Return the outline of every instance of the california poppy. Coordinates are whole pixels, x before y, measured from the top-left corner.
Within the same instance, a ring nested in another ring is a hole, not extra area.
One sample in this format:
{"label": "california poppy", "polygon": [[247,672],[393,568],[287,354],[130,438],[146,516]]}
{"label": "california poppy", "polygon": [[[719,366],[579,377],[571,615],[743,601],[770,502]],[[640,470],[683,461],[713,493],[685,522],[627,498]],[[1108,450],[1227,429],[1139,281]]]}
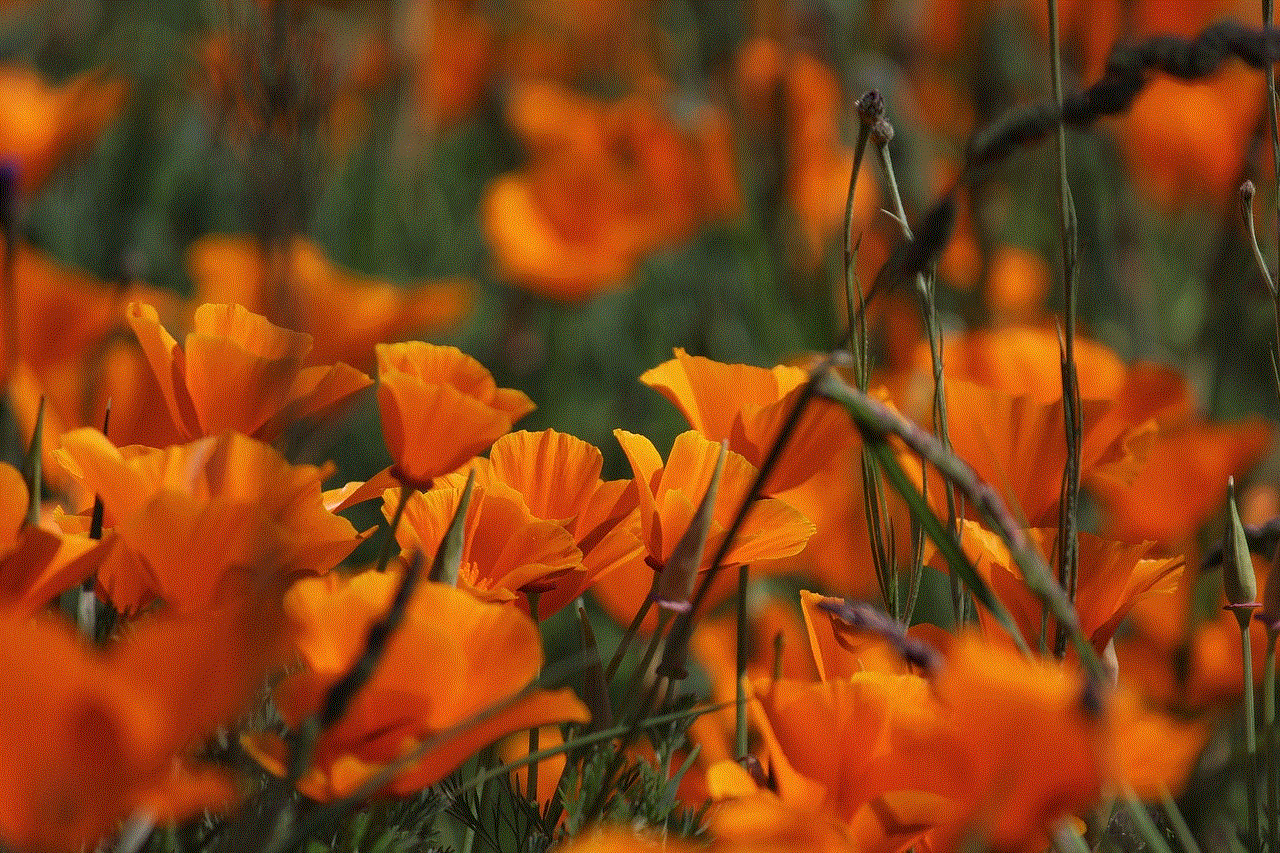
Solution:
{"label": "california poppy", "polygon": [[553,84],[528,82],[514,87],[508,96],[507,117],[532,150],[531,162],[523,171],[501,175],[490,185],[482,210],[483,223],[503,277],[517,285],[559,300],[580,301],[620,283],[646,252],[687,239],[702,222],[732,215],[739,205],[732,165],[732,147],[726,118],[721,110],[708,107],[689,133],[673,124],[655,97],[637,94],[612,103],[600,102]]}
{"label": "california poppy", "polygon": [[409,333],[437,332],[464,317],[471,305],[470,287],[463,281],[423,282],[404,288],[339,269],[313,244],[298,237],[286,248],[269,250],[248,237],[208,236],[194,242],[188,250],[188,265],[195,283],[197,303],[237,303],[277,324],[312,335],[313,347],[307,357],[307,364],[323,364],[340,360],[364,371],[373,368],[375,344],[404,338]]}
{"label": "california poppy", "polygon": [[127,84],[100,71],[92,71],[70,79],[60,86],[50,86],[33,70],[7,66],[0,72],[0,140],[0,158],[16,163],[19,185],[24,193],[30,193],[42,184],[66,154],[88,146],[121,109],[127,94]]}
{"label": "california poppy", "polygon": [[[514,731],[561,721],[586,722],[586,708],[567,690],[538,690],[521,699],[516,696],[541,670],[542,655],[536,626],[518,609],[479,601],[465,591],[425,581],[414,591],[405,616],[368,683],[355,695],[342,718],[319,737],[311,765],[298,784],[313,799],[328,800],[351,795],[374,775],[429,741],[436,746],[411,762],[381,790],[389,795],[406,795],[440,781],[480,748]],[[346,579],[336,575],[299,581],[284,598],[303,669],[285,678],[275,693],[284,721],[293,728],[317,711],[328,689],[352,667],[363,651],[368,627],[385,613],[402,578],[397,570],[367,571]],[[272,773],[283,774],[284,746],[277,736],[265,734],[245,736],[245,745]],[[472,722],[480,714],[507,700],[512,704]]]}
{"label": "california poppy", "polygon": [[0,837],[18,849],[80,850],[97,842],[130,815],[144,811],[159,820],[177,820],[202,810],[224,810],[236,800],[237,788],[225,770],[198,763],[190,754],[204,738],[245,710],[273,659],[273,627],[253,606],[212,611],[183,618],[150,619],[132,627],[106,652],[85,645],[63,624],[0,612],[0,640],[6,650],[6,675],[0,690]]}
{"label": "california poppy", "polygon": [[[599,450],[579,438],[552,430],[535,432],[521,431],[507,434],[493,444],[488,458],[477,458],[467,465],[467,473],[476,472],[476,488],[520,499],[532,519],[557,525],[570,534],[581,554],[581,567],[533,582],[526,590],[539,593],[539,618],[553,614],[581,594],[592,583],[616,569],[638,566],[643,561],[644,549],[640,541],[636,489],[631,480],[601,481],[603,458]],[[456,489],[465,486],[466,474],[459,472],[440,479],[439,485]]]}
{"label": "california poppy", "polygon": [[452,472],[510,430],[513,423],[536,408],[528,396],[518,390],[498,388],[491,375],[480,363],[453,347],[435,346],[418,341],[401,344],[379,344],[376,348],[378,367],[377,399],[382,417],[383,435],[394,462],[391,472],[402,481],[421,489],[428,489],[433,478]]}
{"label": "california poppy", "polygon": [[[699,356],[689,356],[683,349],[675,348],[675,358],[645,372],[639,380],[660,392],[679,409],[691,427],[714,441],[729,440],[729,447],[758,468],[763,462],[800,397],[808,375],[804,369],[784,364],[769,369],[737,364],[725,364]],[[827,400],[811,400],[763,490],[768,496],[798,486],[813,476],[835,454],[845,450],[853,441],[853,428],[846,414]]]}
{"label": "california poppy", "polygon": [[[534,518],[519,494],[507,486],[493,484],[474,487],[465,521],[463,551],[457,586],[488,602],[514,602],[523,612],[529,612],[529,594],[555,593],[562,585],[567,589],[555,597],[560,606],[576,597],[586,586],[581,554],[572,535],[558,522]],[[463,488],[440,485],[425,493],[415,492],[408,497],[396,535],[403,551],[435,555],[460,505]],[[389,490],[384,497],[383,513],[390,520],[399,501],[399,490]]]}
{"label": "california poppy", "polygon": [[[677,437],[665,465],[650,441],[642,436],[616,429],[615,434],[631,464],[637,488],[641,530],[651,566],[664,567],[689,526],[709,487],[721,447],[692,429]],[[812,523],[788,505],[774,498],[762,498],[753,503],[747,517],[726,553],[722,565],[728,567],[794,555],[800,551],[814,530]],[[734,516],[749,493],[757,472],[744,457],[729,451],[699,572],[707,570],[721,545]],[[638,608],[651,587],[652,571],[643,567],[627,568],[609,573],[592,591],[614,617],[626,622]],[[730,584],[719,591],[727,593],[734,581],[721,571],[720,582]]]}
{"label": "california poppy", "polygon": [[13,609],[20,613],[32,614],[55,598],[60,593],[92,575],[105,556],[103,543],[72,533],[61,533],[26,523],[29,497],[26,483],[19,472],[11,466],[0,462],[0,609]]}
{"label": "california poppy", "polygon": [[327,511],[322,504],[321,481],[327,471],[312,465],[291,466],[272,447],[233,432],[159,450],[137,446],[117,449],[97,430],[80,429],[66,435],[59,455],[67,469],[81,481],[88,493],[101,496],[106,526],[114,531],[115,548],[98,575],[101,587],[119,610],[132,613],[158,597],[175,610],[192,612],[251,591],[263,584],[279,586],[294,573],[324,573],[344,559],[364,538],[344,519]]}
{"label": "california poppy", "polygon": [[303,366],[312,347],[312,336],[274,326],[264,318],[238,305],[203,304],[194,312],[193,327],[182,346],[164,329],[155,310],[149,305],[132,303],[128,317],[157,380],[174,427],[186,440],[233,430],[264,440],[272,440],[293,422],[307,418],[323,418],[348,401],[351,396],[371,384],[367,376],[341,362],[331,366]]}

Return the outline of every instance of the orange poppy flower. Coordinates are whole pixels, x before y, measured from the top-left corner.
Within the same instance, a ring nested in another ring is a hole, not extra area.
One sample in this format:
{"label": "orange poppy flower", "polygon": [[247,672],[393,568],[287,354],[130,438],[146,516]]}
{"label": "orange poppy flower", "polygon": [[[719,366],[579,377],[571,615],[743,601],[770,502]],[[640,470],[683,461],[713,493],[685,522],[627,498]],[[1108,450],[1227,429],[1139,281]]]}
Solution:
{"label": "orange poppy flower", "polygon": [[1042,313],[1052,277],[1048,265],[1040,254],[1019,247],[1003,246],[992,255],[983,295],[996,323],[1002,325],[1025,322],[1037,319]]}
{"label": "orange poppy flower", "polygon": [[1109,704],[1093,709],[1081,674],[1053,663],[1028,660],[1010,646],[988,643],[971,634],[957,638],[934,685],[945,734],[935,739],[908,741],[910,754],[897,757],[921,778],[933,781],[954,807],[932,839],[936,849],[955,850],[967,839],[977,839],[996,850],[1024,850],[1044,842],[1046,833],[1062,818],[1082,812],[1100,797],[1112,771]]}
{"label": "orange poppy flower", "polygon": [[771,791],[752,790],[740,777],[735,781],[718,765],[707,776],[713,797],[737,794],[736,801],[717,805],[715,834],[743,843],[757,833],[765,839],[791,837],[804,822],[813,825],[807,832],[850,838],[854,849],[900,851],[922,838],[949,810],[937,793],[938,780],[911,778],[914,769],[900,764],[914,744],[936,743],[944,730],[929,682],[918,676],[869,672],[827,682],[755,681],[750,713],[765,745],[764,777]]}
{"label": "orange poppy flower", "polygon": [[[1062,399],[1046,404],[1025,395],[1013,396],[957,379],[947,381],[948,432],[953,450],[974,469],[981,479],[995,487],[1009,508],[1029,527],[1056,524],[1066,452]],[[1081,467],[1083,478],[1093,478],[1096,471],[1124,466],[1135,451],[1123,424],[1107,417],[1111,404],[1102,400],[1081,400],[1082,425]],[[935,475],[929,479],[930,503],[945,516],[946,507],[941,478]]]}
{"label": "orange poppy flower", "polygon": [[88,146],[121,109],[127,93],[127,86],[122,80],[109,78],[104,73],[91,71],[71,79],[59,87],[49,86],[34,70],[12,67],[0,69],[0,140],[0,159],[16,163],[20,190],[25,194],[34,191],[49,175],[61,159],[70,152]]}
{"label": "orange poppy flower", "polygon": [[1226,483],[1229,476],[1241,477],[1267,454],[1273,440],[1273,427],[1263,418],[1253,418],[1234,424],[1212,424],[1193,416],[1165,427],[1146,452],[1145,462],[1129,482],[1103,481],[1094,486],[1103,510],[1106,535],[1125,540],[1152,540],[1167,544],[1188,541],[1226,501]]}
{"label": "orange poppy flower", "polygon": [[[802,589],[799,593],[800,605],[807,632],[808,645],[820,680],[831,680],[849,677],[858,672],[878,672],[892,674],[921,673],[923,660],[910,663],[904,658],[903,649],[888,642],[885,636],[851,625],[823,603],[833,601],[825,596]],[[942,628],[926,623],[919,623],[908,629],[906,641],[926,650],[941,653],[948,649],[953,637]]]}
{"label": "orange poppy flower", "polygon": [[[665,566],[691,521],[709,486],[722,448],[693,429],[677,437],[665,465],[649,439],[619,429],[614,432],[630,462],[638,490],[641,531],[651,565]],[[723,566],[728,567],[791,556],[801,551],[814,530],[813,524],[788,505],[774,498],[757,499],[725,556]],[[744,457],[729,451],[699,572],[708,570],[735,515],[750,489],[757,472]],[[624,567],[607,575],[592,590],[609,613],[624,623],[635,613],[649,592],[653,573],[644,567]],[[720,572],[718,582],[724,588],[711,591],[708,607],[734,587],[735,582],[728,572]]]}
{"label": "orange poppy flower", "polygon": [[[1164,207],[1175,208],[1197,202],[1225,207],[1234,197],[1248,157],[1249,139],[1265,109],[1265,80],[1258,73],[1242,67],[1228,67],[1206,80],[1186,81],[1160,75],[1150,81],[1121,119],[1117,140],[1136,184],[1153,200]],[[1216,117],[1211,123],[1199,120],[1207,109]]]}
{"label": "orange poppy flower", "polygon": [[[747,667],[748,682],[771,677],[776,664],[780,677],[801,681],[813,681],[815,676],[814,659],[793,606],[773,597],[759,604],[749,598],[749,649]],[[736,695],[736,617],[729,615],[699,621],[690,637],[689,648],[693,659],[710,680],[709,701],[717,703],[732,702]],[[683,802],[696,807],[708,797],[708,771],[719,762],[733,759],[736,716],[734,707],[727,707],[698,717],[689,727],[689,739],[701,747],[697,760],[682,780],[678,793]],[[672,762],[678,765],[682,759],[678,755]]]}
{"label": "orange poppy flower", "polygon": [[[314,799],[329,800],[350,795],[371,777],[422,744],[504,700],[511,699],[539,673],[543,661],[537,627],[517,609],[479,601],[465,591],[425,581],[414,591],[404,618],[368,683],[356,694],[343,717],[318,739],[312,765],[299,782],[300,790]],[[287,724],[294,728],[319,708],[328,689],[350,669],[361,654],[370,625],[386,613],[402,577],[398,571],[367,571],[350,578],[332,575],[297,582],[285,597],[285,610],[294,625],[296,647],[305,669],[287,677],[276,690],[277,703]],[[562,721],[586,722],[590,715],[569,690],[538,691],[440,743],[396,776],[383,790],[390,795],[408,795],[441,780],[482,747],[514,731]],[[269,771],[283,774],[284,744],[276,735],[246,736],[245,745]]]}
{"label": "orange poppy flower", "polygon": [[105,556],[103,544],[85,536],[59,533],[26,523],[29,495],[26,483],[20,473],[11,466],[0,462],[0,610],[13,609],[22,614],[33,614],[61,593],[93,574]]}
{"label": "orange poppy flower", "polygon": [[426,491],[434,478],[454,471],[510,430],[513,423],[536,408],[528,396],[518,390],[498,388],[490,374],[480,363],[453,347],[436,346],[417,341],[401,344],[380,344],[375,348],[378,365],[377,397],[382,419],[383,435],[394,463],[392,470],[398,479]]}
{"label": "orange poppy flower", "polygon": [[[639,380],[658,391],[679,409],[691,427],[714,441],[728,440],[730,448],[758,468],[763,462],[796,403],[808,375],[804,369],[784,364],[768,369],[744,365],[723,364],[704,357],[687,355],[683,349],[675,348],[675,358],[643,373]],[[768,496],[800,485],[814,475],[833,455],[846,449],[855,436],[848,416],[837,406],[821,399],[812,400],[763,490]]]}
{"label": "orange poppy flower", "polygon": [[99,585],[120,611],[135,612],[157,597],[178,612],[200,609],[295,573],[322,573],[341,562],[369,533],[358,534],[349,522],[327,511],[322,504],[321,481],[327,470],[308,465],[291,466],[272,447],[233,432],[161,450],[135,446],[118,449],[96,430],[82,429],[66,434],[60,456],[66,468],[79,478],[88,493],[102,497],[105,524],[114,530],[117,546],[99,573]]}
{"label": "orange poppy flower", "polygon": [[[785,136],[785,181],[788,201],[798,220],[803,265],[813,269],[823,258],[827,241],[843,231],[845,206],[854,157],[853,147],[845,141],[844,107],[854,99],[843,94],[836,72],[805,52],[789,52],[774,39],[756,38],[745,44],[737,56],[736,73],[738,91],[748,119],[761,126],[761,135],[771,140]],[[854,235],[865,233],[879,208],[879,183],[874,173],[874,157],[865,158],[854,198]],[[859,254],[859,268],[870,282],[886,255],[883,240],[867,240]],[[785,114],[772,118],[784,126],[774,130],[770,121],[780,91]]]}
{"label": "orange poppy flower", "polygon": [[[539,606],[540,619],[553,614],[579,596],[595,580],[619,568],[639,565],[644,559],[644,547],[638,537],[639,529],[635,487],[631,480],[601,481],[603,458],[598,449],[579,438],[552,430],[533,432],[523,431],[507,434],[493,444],[488,458],[476,458],[467,465],[468,472],[475,471],[477,488],[493,492],[515,492],[532,518],[560,526],[571,535],[581,553],[581,569],[534,583],[540,593]],[[440,479],[439,485],[457,489],[464,488],[467,474],[459,472]]]}
{"label": "orange poppy flower", "polygon": [[188,250],[188,266],[196,286],[196,303],[237,303],[277,324],[312,335],[313,347],[306,359],[309,365],[343,361],[365,371],[374,367],[374,345],[418,332],[437,332],[460,320],[471,307],[470,287],[462,281],[423,282],[407,289],[376,280],[363,278],[335,267],[314,245],[298,237],[287,250],[265,251],[260,243],[247,237],[207,236],[193,243]]}
{"label": "orange poppy flower", "polygon": [[702,222],[731,215],[739,208],[727,116],[708,107],[689,133],[679,129],[656,105],[657,99],[638,95],[605,105],[548,83],[526,83],[514,88],[508,99],[508,118],[532,149],[533,159],[523,172],[502,175],[489,187],[481,216],[503,278],[554,299],[573,301],[589,298],[622,280],[647,252],[688,239]]}
{"label": "orange poppy flower", "polygon": [[266,673],[271,628],[251,611],[225,610],[188,618],[147,620],[131,628],[119,642],[105,652],[84,645],[64,627],[51,621],[0,613],[0,641],[6,650],[6,676],[0,691],[0,836],[17,849],[80,850],[90,847],[130,815],[144,811],[159,820],[176,820],[205,809],[222,810],[236,800],[236,787],[221,769],[199,765],[185,756],[187,751],[246,709]]}
{"label": "orange poppy flower", "polygon": [[[521,611],[529,613],[528,594],[547,592],[561,606],[576,597],[587,586],[582,556],[572,535],[560,523],[535,518],[517,492],[498,483],[487,487],[475,486],[468,506],[458,586],[486,602],[514,602]],[[460,503],[464,486],[451,487],[443,484],[426,493],[415,492],[409,497],[395,535],[403,551],[434,555],[440,547]],[[387,490],[382,512],[390,520],[400,499],[399,490]]]}
{"label": "orange poppy flower", "polygon": [[238,305],[205,304],[194,313],[193,328],[182,347],[161,325],[157,312],[148,304],[131,303],[128,318],[146,355],[163,396],[174,427],[188,440],[232,430],[267,441],[279,436],[288,425],[301,419],[326,417],[371,383],[367,376],[344,364],[303,367],[312,345],[312,336],[283,329]]}
{"label": "orange poppy flower", "polygon": [[[1079,562],[1075,604],[1081,627],[1098,654],[1102,653],[1135,603],[1148,596],[1171,594],[1180,582],[1184,566],[1182,557],[1146,558],[1155,545],[1150,542],[1127,544],[1105,540],[1081,531],[1078,536]],[[961,542],[966,553],[998,598],[1004,603],[1028,642],[1033,643],[1040,634],[1042,622],[1042,604],[1026,585],[1003,540],[974,521],[966,519],[961,530]],[[1030,541],[1038,547],[1047,562],[1051,560],[1057,536],[1057,529],[1032,529],[1027,531]],[[979,607],[979,618],[994,633],[999,633],[989,612]],[[1054,636],[1056,623],[1050,616],[1046,629],[1050,638]]]}
{"label": "orange poppy flower", "polygon": [[[1132,630],[1115,642],[1121,678],[1161,707],[1199,711],[1237,703],[1243,692],[1241,634],[1234,612],[1220,609],[1210,618],[1192,625],[1192,597],[1195,593],[1195,576],[1186,573],[1174,592],[1137,602],[1130,619]],[[1265,674],[1266,628],[1262,622],[1254,619],[1249,626],[1255,685],[1261,685]],[[1259,587],[1264,587],[1271,571],[1270,560],[1254,554],[1253,565]],[[1218,606],[1226,605],[1225,595],[1219,595]]]}
{"label": "orange poppy flower", "polygon": [[405,43],[413,46],[413,89],[419,117],[429,132],[449,129],[467,118],[479,103],[495,62],[496,39],[493,24],[469,3],[416,0],[409,8],[406,25],[408,36]]}
{"label": "orange poppy flower", "polygon": [[153,378],[128,368],[141,362],[141,354],[125,324],[126,307],[131,300],[148,301],[166,316],[176,314],[177,300],[172,294],[135,283],[123,289],[57,263],[26,245],[17,246],[13,258],[14,304],[0,306],[0,358],[0,385],[6,386],[13,414],[24,439],[31,440],[42,397],[45,401],[42,449],[46,478],[55,489],[65,492],[74,486],[53,458],[63,431],[81,426],[102,426],[107,399],[111,400],[117,416],[115,434],[127,443],[169,443],[181,439],[162,414],[164,406]]}

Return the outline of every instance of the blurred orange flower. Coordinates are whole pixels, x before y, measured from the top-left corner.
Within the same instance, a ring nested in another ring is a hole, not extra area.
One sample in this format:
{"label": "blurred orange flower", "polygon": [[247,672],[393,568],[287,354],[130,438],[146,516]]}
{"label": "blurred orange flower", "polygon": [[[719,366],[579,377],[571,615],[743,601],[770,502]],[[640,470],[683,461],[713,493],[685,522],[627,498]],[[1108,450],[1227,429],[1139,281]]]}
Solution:
{"label": "blurred orange flower", "polygon": [[[715,442],[728,439],[730,449],[742,455],[751,465],[759,468],[795,406],[808,375],[804,369],[784,364],[770,369],[738,364],[725,364],[700,356],[688,356],[683,349],[675,348],[675,358],[643,373],[639,380],[658,391],[679,409],[691,427]],[[855,435],[849,418],[839,407],[818,397],[811,401],[762,491],[769,496],[799,486],[817,473],[835,454],[847,450]]]}
{"label": "blurred orange flower", "polygon": [[126,443],[168,443],[182,439],[166,418],[158,387],[144,366],[140,372],[143,357],[126,326],[126,307],[132,299],[149,302],[164,316],[176,316],[178,301],[172,294],[139,284],[113,286],[86,273],[60,265],[30,247],[19,244],[13,255],[13,305],[0,305],[0,384],[7,388],[11,409],[24,439],[31,441],[42,396],[46,400],[42,447],[44,466],[49,483],[61,492],[73,487],[53,456],[63,431],[81,426],[102,426],[107,400],[111,400],[116,417],[114,433]]}
{"label": "blurred orange flower", "polygon": [[[846,127],[852,124],[856,136],[857,115],[846,121],[843,108],[857,97],[843,94],[836,72],[805,52],[788,52],[774,39],[756,38],[746,43],[739,52],[736,69],[737,85],[747,116],[764,125],[780,91],[786,113],[775,118],[784,123],[780,129],[768,128],[764,132],[785,137],[785,182],[788,201],[798,220],[802,264],[811,269],[821,261],[828,240],[843,231],[845,206],[854,157],[852,146],[845,140]],[[874,175],[873,156],[865,159],[854,199],[853,235],[869,231],[872,218],[879,209],[878,181]],[[885,251],[879,241],[867,241],[859,255],[859,268],[874,272],[884,260]]]}
{"label": "blurred orange flower", "polygon": [[551,298],[569,301],[583,300],[623,281],[645,253],[688,239],[703,222],[734,215],[740,206],[727,116],[720,110],[706,107],[687,130],[677,126],[656,104],[658,99],[635,95],[607,105],[551,84],[526,82],[512,89],[507,107],[509,120],[531,149],[531,162],[523,172],[503,174],[490,185],[482,210],[483,223],[503,279]]}
{"label": "blurred orange flower", "polygon": [[248,237],[206,236],[193,243],[188,250],[188,265],[196,287],[196,303],[235,303],[280,325],[312,335],[313,347],[306,359],[309,365],[343,361],[363,371],[374,367],[374,345],[418,333],[435,333],[464,317],[471,307],[471,288],[462,281],[423,282],[407,289],[373,279],[362,278],[333,266],[316,246],[298,237],[287,250],[265,251],[260,243]]}
{"label": "blurred orange flower", "polygon": [[[656,572],[666,565],[709,488],[721,447],[693,429],[677,437],[665,465],[649,439],[619,429],[614,432],[631,465],[638,491],[641,533],[647,549],[649,566]],[[814,531],[812,523],[790,506],[772,497],[756,500],[721,564],[728,567],[799,554]],[[730,450],[720,484],[700,572],[708,570],[741,504],[746,499],[757,472],[746,459]],[[611,615],[623,622],[628,621],[649,594],[653,573],[648,568],[637,566],[617,569],[592,587],[594,594]],[[719,577],[726,594],[735,582],[723,571]],[[707,606],[718,600],[718,588],[708,595]]]}
{"label": "blurred orange flower", "polygon": [[106,652],[83,645],[68,629],[51,621],[0,613],[0,642],[6,650],[6,675],[0,691],[0,835],[18,850],[76,850],[89,848],[131,814],[143,812],[158,820],[177,820],[205,809],[223,810],[238,797],[235,785],[222,769],[197,764],[186,752],[246,709],[266,672],[273,628],[250,610],[214,611],[189,618],[144,620]]}
{"label": "blurred orange flower", "polygon": [[61,593],[94,573],[105,556],[103,543],[84,536],[67,533],[63,534],[27,523],[29,492],[22,475],[11,466],[0,462],[0,610],[12,609],[21,614],[33,614]]}
{"label": "blurred orange flower", "polygon": [[[1079,562],[1075,605],[1082,629],[1098,654],[1103,653],[1121,623],[1136,603],[1144,598],[1172,593],[1178,586],[1185,566],[1182,556],[1147,558],[1156,544],[1149,542],[1126,544],[1102,539],[1081,531],[1078,536]],[[966,519],[961,530],[962,546],[980,573],[1007,608],[1027,641],[1032,644],[1040,634],[1043,624],[1049,638],[1054,636],[1056,622],[1051,617],[1042,624],[1043,605],[1026,585],[1022,575],[1003,540],[974,521]],[[1056,546],[1057,529],[1032,529],[1026,531],[1030,540],[1049,562]],[[996,634],[1000,633],[988,611],[979,607],[979,616],[985,627]]]}
{"label": "blurred orange flower", "polygon": [[100,432],[84,428],[67,434],[59,454],[64,466],[80,480],[88,493],[102,497],[105,526],[114,530],[116,546],[99,572],[100,587],[119,610],[132,613],[158,598],[175,611],[197,610],[251,593],[261,587],[281,589],[292,574],[326,572],[347,556],[368,534],[358,534],[349,522],[327,511],[322,504],[321,481],[327,470],[308,465],[292,466],[272,447],[233,432],[159,450],[138,446],[117,449]]}
{"label": "blurred orange flower", "polygon": [[30,193],[43,183],[61,159],[74,150],[87,147],[105,126],[113,120],[123,105],[127,94],[127,83],[98,71],[91,71],[70,79],[60,86],[50,86],[34,71],[26,68],[0,67],[0,159],[16,165],[18,185],[22,193]]}
{"label": "blurred orange flower", "polygon": [[[441,741],[397,775],[382,791],[393,796],[413,793],[441,780],[480,748],[511,732],[561,721],[587,722],[589,714],[569,690],[537,691],[472,725],[466,724],[483,711],[513,697],[539,674],[543,661],[537,627],[515,608],[480,602],[465,591],[425,581],[413,593],[403,621],[392,637],[369,682],[357,693],[341,719],[318,738],[311,767],[298,783],[305,795],[323,801],[348,796],[379,771],[437,737]],[[335,575],[298,581],[285,597],[285,610],[294,626],[295,643],[304,668],[286,678],[276,690],[276,700],[286,724],[295,728],[318,709],[329,688],[350,670],[362,653],[370,625],[385,614],[402,579],[399,571],[366,571],[348,579]],[[246,735],[245,746],[272,773],[283,774],[284,745],[277,735]]]}
{"label": "blurred orange flower", "polygon": [[413,342],[401,344],[380,344],[375,348],[378,365],[377,397],[382,419],[383,435],[394,462],[392,470],[398,479],[426,491],[434,478],[454,471],[510,430],[513,423],[536,408],[528,396],[518,390],[498,388],[489,372],[478,362],[456,348]]}
{"label": "blurred orange flower", "polygon": [[495,63],[496,37],[494,24],[466,0],[415,0],[406,11],[406,43],[410,45],[413,76],[413,91],[419,117],[429,131],[447,130],[468,117],[480,101]]}
{"label": "blurred orange flower", "polygon": [[309,418],[324,418],[346,403],[353,395],[372,383],[367,376],[344,364],[304,367],[313,342],[309,335],[280,328],[239,305],[204,304],[195,311],[192,330],[181,347],[162,325],[156,310],[147,304],[131,303],[128,316],[157,381],[175,429],[187,440],[233,430],[263,440],[275,439],[290,423]]}

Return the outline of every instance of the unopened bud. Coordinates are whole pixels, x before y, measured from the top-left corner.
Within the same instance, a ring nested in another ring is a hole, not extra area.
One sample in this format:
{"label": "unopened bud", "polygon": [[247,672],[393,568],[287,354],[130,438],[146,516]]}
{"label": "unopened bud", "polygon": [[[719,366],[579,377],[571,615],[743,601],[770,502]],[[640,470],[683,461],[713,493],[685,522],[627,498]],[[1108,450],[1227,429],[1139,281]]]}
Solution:
{"label": "unopened bud", "polygon": [[1228,478],[1228,512],[1224,540],[1223,578],[1225,591],[1230,607],[1250,610],[1258,606],[1256,580],[1246,535],[1236,507],[1234,479]]}

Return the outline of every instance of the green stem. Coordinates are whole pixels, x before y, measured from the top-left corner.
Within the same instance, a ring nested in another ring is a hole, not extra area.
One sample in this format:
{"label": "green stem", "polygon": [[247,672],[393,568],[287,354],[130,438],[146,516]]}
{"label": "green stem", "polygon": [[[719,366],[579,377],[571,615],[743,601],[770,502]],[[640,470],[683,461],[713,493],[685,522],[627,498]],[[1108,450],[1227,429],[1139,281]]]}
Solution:
{"label": "green stem", "polygon": [[625,694],[627,696],[637,696],[639,687],[661,643],[666,628],[672,617],[672,610],[660,607],[658,623],[642,658],[633,672]]}
{"label": "green stem", "polygon": [[1132,817],[1134,826],[1149,849],[1155,853],[1172,853],[1165,839],[1156,826],[1145,806],[1138,798],[1134,791],[1126,785],[1123,793],[1126,805]]}
{"label": "green stem", "polygon": [[1263,731],[1265,740],[1264,763],[1267,787],[1267,808],[1269,835],[1269,850],[1280,851],[1280,771],[1280,757],[1277,753],[1276,706],[1276,681],[1277,671],[1276,650],[1277,638],[1280,634],[1280,628],[1268,630],[1264,690],[1264,712]]}
{"label": "green stem", "polygon": [[1248,812],[1248,832],[1247,847],[1257,853],[1261,851],[1261,837],[1257,795],[1257,752],[1256,719],[1253,678],[1252,653],[1249,631],[1253,608],[1248,606],[1237,606],[1234,611],[1240,627],[1242,642],[1242,674],[1244,698],[1246,753],[1245,757],[1246,775],[1246,800]]}
{"label": "green stem", "polygon": [[736,678],[735,687],[735,732],[736,756],[740,761],[746,758],[748,751],[748,738],[744,681],[746,676],[748,636],[747,609],[747,591],[749,576],[749,567],[745,564],[739,568],[738,585],[737,618]]}
{"label": "green stem", "polygon": [[394,550],[394,544],[396,540],[396,532],[409,498],[413,491],[412,487],[405,485],[401,485],[398,503],[387,528],[387,533],[381,545],[376,563],[377,571],[385,571]]}
{"label": "green stem", "polygon": [[[932,401],[932,429],[944,448],[950,449],[946,395],[945,374],[941,340],[941,329],[937,318],[934,277],[921,274],[916,275],[916,285],[921,301],[930,353],[934,389]],[[887,138],[877,135],[877,146],[892,204],[892,212],[905,239],[911,242],[914,238],[901,197]],[[944,478],[943,484],[947,509],[947,527],[957,532],[958,508],[952,483]],[[962,586],[953,579],[952,588],[953,607],[958,626],[967,620],[967,605]],[[913,560],[910,585],[917,588],[923,571],[923,560]],[[905,614],[904,624],[910,622],[910,614]]]}
{"label": "green stem", "polygon": [[1162,807],[1177,837],[1183,853],[1200,853],[1199,847],[1190,828],[1168,789],[1162,787],[1161,794],[1161,801]]}
{"label": "green stem", "polygon": [[[526,795],[528,800],[536,805],[538,801],[538,763],[534,762],[528,765]],[[527,592],[530,616],[536,627],[539,623],[538,606],[540,594],[536,592]],[[528,739],[528,753],[532,754],[537,752],[539,748],[539,730],[537,726],[529,728]]]}
{"label": "green stem", "polygon": [[658,574],[655,572],[650,592],[645,598],[632,621],[629,625],[619,643],[605,671],[605,683],[611,681],[617,670],[638,633],[641,626],[653,602],[653,594],[656,588]]}
{"label": "green stem", "polygon": [[[1056,145],[1058,174],[1058,202],[1061,227],[1061,246],[1064,295],[1064,323],[1061,371],[1065,437],[1067,452],[1062,481],[1062,502],[1060,510],[1058,581],[1073,604],[1075,599],[1078,575],[1078,510],[1081,457],[1080,401],[1074,351],[1077,294],[1076,287],[1077,235],[1074,205],[1067,177],[1065,127],[1060,119],[1057,123]],[[1061,114],[1063,93],[1057,0],[1047,0],[1050,29],[1052,92],[1055,106]],[[1055,635],[1054,652],[1059,659],[1065,655],[1068,636],[1064,626],[1059,625]]]}

